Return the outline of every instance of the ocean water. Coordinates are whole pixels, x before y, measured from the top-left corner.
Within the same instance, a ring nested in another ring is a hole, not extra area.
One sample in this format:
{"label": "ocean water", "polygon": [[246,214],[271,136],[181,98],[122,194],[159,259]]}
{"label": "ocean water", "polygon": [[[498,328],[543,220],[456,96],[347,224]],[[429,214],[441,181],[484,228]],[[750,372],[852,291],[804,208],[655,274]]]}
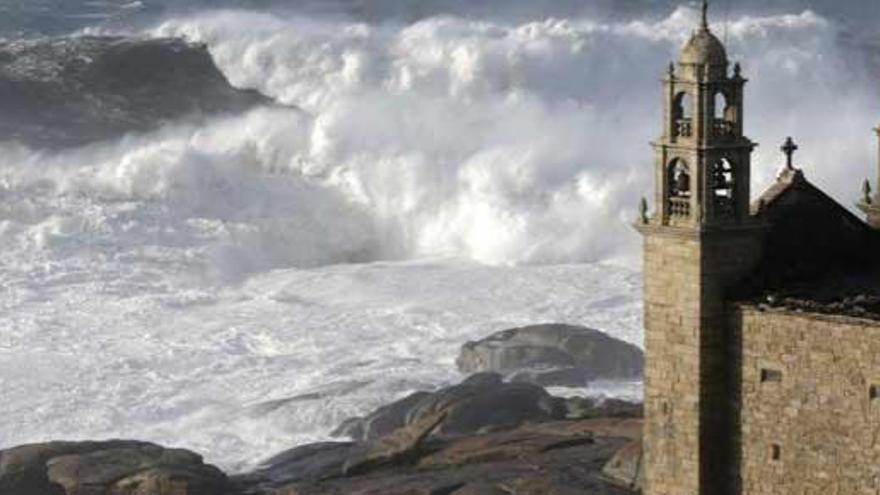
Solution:
{"label": "ocean water", "polygon": [[[582,323],[641,346],[639,239],[630,227],[640,196],[650,196],[653,158],[647,142],[659,131],[660,76],[698,19],[687,5],[661,5],[631,12],[570,2],[558,11],[522,7],[496,13],[436,7],[387,12],[355,2],[212,6],[129,2],[34,4],[0,3],[18,24],[4,25],[0,49],[0,63],[0,122],[18,131],[0,139],[0,447],[51,439],[137,438],[194,449],[227,470],[242,471],[284,448],[325,438],[338,423],[418,389],[436,388],[462,379],[453,364],[460,344],[508,327],[545,322]],[[777,143],[792,134],[802,146],[797,161],[810,179],[851,205],[864,177],[874,177],[871,129],[878,104],[872,69],[872,36],[820,11],[794,7],[778,12],[731,12],[713,26],[750,79],[746,105],[748,134],[763,145],[755,153],[754,188],[766,186],[782,162]],[[130,67],[105,54],[154,44],[139,60],[145,82],[121,78]],[[639,399],[640,383],[598,383],[572,392]],[[52,122],[53,106],[21,107],[22,93],[41,104],[54,101],[73,124]],[[178,70],[201,58],[208,61],[203,73]],[[261,96],[237,98],[219,83]],[[95,133],[64,133],[75,125],[93,126]],[[151,63],[171,76],[152,78]],[[167,38],[181,38],[191,45],[165,44]]]}

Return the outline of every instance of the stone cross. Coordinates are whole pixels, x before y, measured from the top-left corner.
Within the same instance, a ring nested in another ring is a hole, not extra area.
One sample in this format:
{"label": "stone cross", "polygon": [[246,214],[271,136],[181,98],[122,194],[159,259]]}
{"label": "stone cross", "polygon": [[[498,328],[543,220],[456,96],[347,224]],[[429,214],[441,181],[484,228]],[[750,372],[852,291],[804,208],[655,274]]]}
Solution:
{"label": "stone cross", "polygon": [[793,170],[793,155],[799,148],[795,143],[791,137],[788,137],[785,142],[781,149],[785,153],[787,157],[787,167],[789,170]]}

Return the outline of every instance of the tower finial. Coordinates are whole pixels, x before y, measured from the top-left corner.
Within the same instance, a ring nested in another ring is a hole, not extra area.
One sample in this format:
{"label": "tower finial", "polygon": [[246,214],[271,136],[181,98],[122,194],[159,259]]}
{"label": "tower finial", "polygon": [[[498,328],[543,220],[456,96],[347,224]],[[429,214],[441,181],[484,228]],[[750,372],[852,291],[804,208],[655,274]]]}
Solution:
{"label": "tower finial", "polygon": [[702,30],[707,31],[709,30],[708,15],[708,0],[702,0],[702,11],[701,24],[700,26]]}

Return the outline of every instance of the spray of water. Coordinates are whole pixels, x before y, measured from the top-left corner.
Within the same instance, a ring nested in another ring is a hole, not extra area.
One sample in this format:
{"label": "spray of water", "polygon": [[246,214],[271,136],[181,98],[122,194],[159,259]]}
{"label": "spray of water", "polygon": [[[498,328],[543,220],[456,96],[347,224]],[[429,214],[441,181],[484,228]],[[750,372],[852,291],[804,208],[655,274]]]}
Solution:
{"label": "spray of water", "polygon": [[[696,12],[681,7],[663,19],[610,22],[579,18],[519,22],[433,17],[413,23],[369,24],[240,11],[210,12],[164,20],[139,36],[180,36],[206,44],[219,68],[235,86],[255,89],[283,104],[201,124],[174,123],[156,132],[56,154],[0,144],[0,271],[6,291],[0,316],[0,385],[5,391],[0,416],[18,420],[0,432],[0,445],[56,437],[131,436],[198,448],[225,466],[245,467],[277,449],[320,436],[340,420],[409,390],[453,380],[452,359],[460,342],[507,326],[543,320],[590,324],[635,342],[639,340],[637,277],[591,266],[531,266],[636,257],[637,239],[629,227],[640,196],[651,192],[653,158],[648,143],[660,127],[660,75],[696,22]],[[840,47],[836,25],[810,11],[793,15],[732,18],[727,28],[731,57],[742,61],[749,82],[746,111],[748,135],[762,143],[755,157],[755,187],[771,180],[780,161],[777,146],[787,134],[798,139],[807,176],[846,202],[873,167],[870,159],[873,95],[864,73]],[[430,264],[355,265],[351,262],[449,257],[487,263],[450,269]],[[269,412],[255,404],[306,393],[318,399],[290,401]],[[36,387],[50,391],[35,398]]]}

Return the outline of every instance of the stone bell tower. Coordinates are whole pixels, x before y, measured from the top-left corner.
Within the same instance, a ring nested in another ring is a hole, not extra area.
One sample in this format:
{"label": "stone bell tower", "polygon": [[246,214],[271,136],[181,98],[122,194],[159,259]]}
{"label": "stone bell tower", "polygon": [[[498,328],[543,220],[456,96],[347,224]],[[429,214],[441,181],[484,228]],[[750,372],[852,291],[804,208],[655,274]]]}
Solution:
{"label": "stone bell tower", "polygon": [[644,428],[646,495],[709,495],[738,493],[738,438],[737,343],[726,317],[723,294],[749,271],[759,258],[763,227],[754,222],[750,213],[750,155],[756,145],[743,135],[743,92],[746,81],[738,64],[730,71],[725,47],[709,28],[705,0],[701,22],[683,49],[677,64],[671,64],[663,82],[663,134],[653,145],[655,152],[655,213],[649,217],[645,201],[638,229],[644,236],[644,251],[646,352]]}

